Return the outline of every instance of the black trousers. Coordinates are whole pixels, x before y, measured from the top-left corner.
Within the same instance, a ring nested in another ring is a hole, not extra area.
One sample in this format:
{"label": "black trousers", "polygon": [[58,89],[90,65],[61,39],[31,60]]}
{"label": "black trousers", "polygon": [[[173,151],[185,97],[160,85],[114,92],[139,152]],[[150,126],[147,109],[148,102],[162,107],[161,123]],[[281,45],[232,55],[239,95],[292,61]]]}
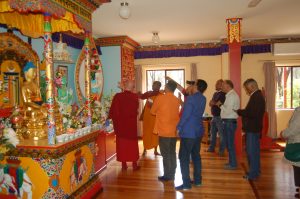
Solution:
{"label": "black trousers", "polygon": [[294,177],[295,185],[296,187],[300,187],[300,167],[293,166],[294,172]]}

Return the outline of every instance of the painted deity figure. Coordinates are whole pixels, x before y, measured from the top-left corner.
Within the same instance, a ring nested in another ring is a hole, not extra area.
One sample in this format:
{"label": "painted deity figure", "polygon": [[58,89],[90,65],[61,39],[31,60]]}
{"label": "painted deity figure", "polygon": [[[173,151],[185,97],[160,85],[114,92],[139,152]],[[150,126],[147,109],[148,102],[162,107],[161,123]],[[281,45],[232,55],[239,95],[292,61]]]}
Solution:
{"label": "painted deity figure", "polygon": [[71,170],[70,179],[71,190],[74,190],[74,187],[76,187],[81,183],[82,183],[84,175],[88,174],[87,173],[87,165],[85,157],[81,155],[81,150],[77,150],[75,154],[75,159],[73,162]]}
{"label": "painted deity figure", "polygon": [[56,82],[59,78],[59,84],[57,86],[57,101],[64,104],[65,105],[71,105],[73,97],[73,90],[68,88],[67,85],[68,79],[67,81],[67,76],[64,71],[57,71],[56,74],[57,77]]}
{"label": "painted deity figure", "polygon": [[8,164],[7,164],[2,168],[0,168],[0,192],[2,192],[2,189],[6,190],[7,195],[8,194],[13,194],[17,196],[19,197],[17,198],[23,198],[25,192],[27,196],[27,199],[32,199],[32,186],[33,186],[31,181],[25,170],[20,166],[20,160],[16,159],[7,159]]}

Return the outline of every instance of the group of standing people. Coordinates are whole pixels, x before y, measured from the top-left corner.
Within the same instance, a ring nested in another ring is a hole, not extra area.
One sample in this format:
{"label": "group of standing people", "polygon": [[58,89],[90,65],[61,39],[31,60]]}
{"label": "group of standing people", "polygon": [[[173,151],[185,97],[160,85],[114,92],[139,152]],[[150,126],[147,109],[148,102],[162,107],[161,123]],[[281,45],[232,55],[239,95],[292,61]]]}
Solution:
{"label": "group of standing people", "polygon": [[250,97],[249,101],[245,109],[240,109],[240,99],[237,93],[235,92],[233,83],[229,80],[218,80],[216,83],[216,90],[209,104],[211,107],[211,112],[213,116],[211,123],[211,141],[207,152],[215,152],[216,136],[218,131],[220,139],[219,155],[224,156],[224,149],[227,148],[229,156],[229,162],[223,166],[228,170],[233,170],[237,169],[237,163],[235,145],[235,135],[237,127],[237,119],[240,115],[242,118],[242,129],[246,136],[246,149],[249,166],[249,172],[244,177],[245,179],[252,180],[258,178],[260,174],[260,144],[259,140],[263,126],[263,118],[265,111],[265,100],[262,92],[259,88],[257,82],[253,79],[247,79],[243,85],[245,91]]}
{"label": "group of standing people", "polygon": [[[139,158],[137,128],[137,120],[139,100],[147,99],[146,103],[140,118],[143,122],[143,132],[144,150],[143,155],[148,149],[155,148],[154,155],[160,155],[157,150],[157,145],[159,145],[160,151],[163,158],[164,175],[158,176],[158,180],[163,181],[169,181],[174,180],[177,165],[176,148],[177,137],[179,136],[181,139],[179,154],[183,183],[183,185],[176,187],[177,190],[190,189],[192,184],[200,186],[202,182],[201,171],[201,162],[200,151],[201,141],[204,131],[202,120],[206,104],[206,99],[203,94],[207,88],[207,83],[203,80],[199,80],[191,85],[185,90],[184,94],[189,96],[184,104],[174,93],[178,85],[175,81],[169,79],[165,86],[164,91],[160,91],[161,83],[157,81],[153,83],[152,90],[143,94],[133,92],[134,88],[134,81],[128,81],[124,83],[121,93],[116,94],[112,102],[109,117],[113,120],[114,128],[116,134],[117,160],[122,162],[122,171],[127,169],[127,162],[132,162],[133,170],[139,170],[137,162]],[[191,181],[189,172],[190,156],[194,164],[194,180]],[[184,110],[179,110],[181,106]]]}
{"label": "group of standing people", "polygon": [[[174,180],[176,167],[176,145],[177,137],[180,137],[179,159],[180,163],[183,184],[177,187],[176,190],[186,190],[191,189],[192,185],[201,186],[202,182],[201,172],[202,168],[200,152],[201,142],[204,133],[204,129],[202,121],[206,105],[206,98],[203,94],[207,88],[207,83],[200,79],[195,82],[191,82],[187,89],[178,88],[187,97],[183,103],[180,98],[175,96],[174,92],[179,86],[176,82],[169,78],[163,92],[160,91],[161,83],[157,81],[153,83],[152,91],[147,92],[143,94],[133,92],[134,88],[134,81],[127,81],[124,86],[123,92],[116,94],[113,100],[110,112],[110,117],[113,121],[116,135],[117,147],[117,160],[122,162],[122,169],[126,171],[127,167],[126,162],[132,162],[134,171],[140,168],[137,163],[139,156],[138,147],[137,124],[137,120],[139,100],[147,99],[144,109],[140,118],[143,122],[144,155],[148,149],[154,148],[154,155],[160,155],[157,150],[158,144],[163,160],[164,174],[157,179],[161,181],[167,181]],[[260,174],[260,165],[259,140],[262,128],[263,117],[265,110],[265,100],[262,93],[258,88],[257,82],[253,79],[249,79],[244,82],[244,88],[246,92],[250,97],[249,101],[245,109],[240,109],[240,99],[238,95],[234,90],[234,86],[231,80],[218,80],[216,84],[216,92],[209,104],[211,107],[213,118],[211,122],[211,144],[207,152],[214,152],[217,132],[219,132],[220,138],[220,143],[219,155],[223,156],[226,147],[229,154],[228,164],[223,165],[225,169],[233,170],[238,168],[235,151],[235,134],[237,126],[237,117],[242,116],[243,131],[246,133],[246,144],[249,166],[249,171],[243,178],[250,180],[257,178]],[[190,177],[190,160],[192,160],[194,168],[193,181]]]}

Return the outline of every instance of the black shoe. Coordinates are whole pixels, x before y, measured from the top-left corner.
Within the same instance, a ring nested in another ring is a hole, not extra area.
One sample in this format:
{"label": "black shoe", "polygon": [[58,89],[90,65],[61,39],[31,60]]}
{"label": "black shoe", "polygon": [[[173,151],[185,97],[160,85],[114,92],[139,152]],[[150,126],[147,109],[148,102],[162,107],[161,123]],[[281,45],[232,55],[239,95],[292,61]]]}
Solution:
{"label": "black shoe", "polygon": [[259,177],[251,178],[248,176],[250,175],[245,175],[242,177],[246,180],[255,180]]}
{"label": "black shoe", "polygon": [[295,193],[295,198],[300,198],[300,196],[298,192],[296,195]]}
{"label": "black shoe", "polygon": [[213,153],[216,151],[212,149],[207,149],[206,152]]}
{"label": "black shoe", "polygon": [[191,185],[190,187],[183,186],[185,185],[181,185],[176,187],[175,186],[175,190],[179,191],[183,191],[190,190],[191,189]]}
{"label": "black shoe", "polygon": [[164,176],[158,176],[158,180],[161,181],[165,182],[168,181],[174,180],[175,179],[168,178]]}
{"label": "black shoe", "polygon": [[296,192],[299,192],[299,188],[296,188]]}
{"label": "black shoe", "polygon": [[195,186],[199,187],[202,186],[202,182],[196,183],[192,180],[189,182]]}
{"label": "black shoe", "polygon": [[225,165],[224,168],[226,170],[237,170],[237,167],[234,167],[229,165]]}

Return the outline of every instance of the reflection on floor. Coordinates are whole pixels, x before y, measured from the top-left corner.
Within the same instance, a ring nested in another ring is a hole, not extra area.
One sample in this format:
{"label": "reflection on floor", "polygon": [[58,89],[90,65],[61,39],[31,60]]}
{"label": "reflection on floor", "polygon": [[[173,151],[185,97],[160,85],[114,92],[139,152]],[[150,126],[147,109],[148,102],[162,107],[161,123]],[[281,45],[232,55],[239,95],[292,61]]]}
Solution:
{"label": "reflection on floor", "polygon": [[[227,171],[222,168],[226,161],[226,157],[218,157],[217,154],[210,154],[203,151],[208,147],[202,144],[201,156],[202,154],[203,175],[203,186],[199,187],[193,187],[192,190],[181,192],[175,191],[173,187],[181,184],[180,165],[177,165],[176,178],[174,182],[162,183],[157,180],[157,176],[162,175],[162,160],[160,156],[155,157],[152,151],[148,151],[147,155],[140,159],[141,170],[133,172],[130,166],[127,171],[121,171],[120,163],[114,160],[109,164],[107,168],[100,176],[103,184],[104,190],[98,197],[100,199],[125,199],[129,199],[174,198],[179,199],[184,198],[191,199],[195,198],[230,199],[249,199],[253,198],[270,199],[286,199],[293,198],[295,189],[291,166],[282,162],[282,152],[262,152],[262,174],[259,180],[253,182],[252,187],[250,183],[242,178],[245,171],[242,165],[246,165],[246,160],[241,161],[239,169],[235,171]],[[178,149],[179,143],[176,144]]]}

